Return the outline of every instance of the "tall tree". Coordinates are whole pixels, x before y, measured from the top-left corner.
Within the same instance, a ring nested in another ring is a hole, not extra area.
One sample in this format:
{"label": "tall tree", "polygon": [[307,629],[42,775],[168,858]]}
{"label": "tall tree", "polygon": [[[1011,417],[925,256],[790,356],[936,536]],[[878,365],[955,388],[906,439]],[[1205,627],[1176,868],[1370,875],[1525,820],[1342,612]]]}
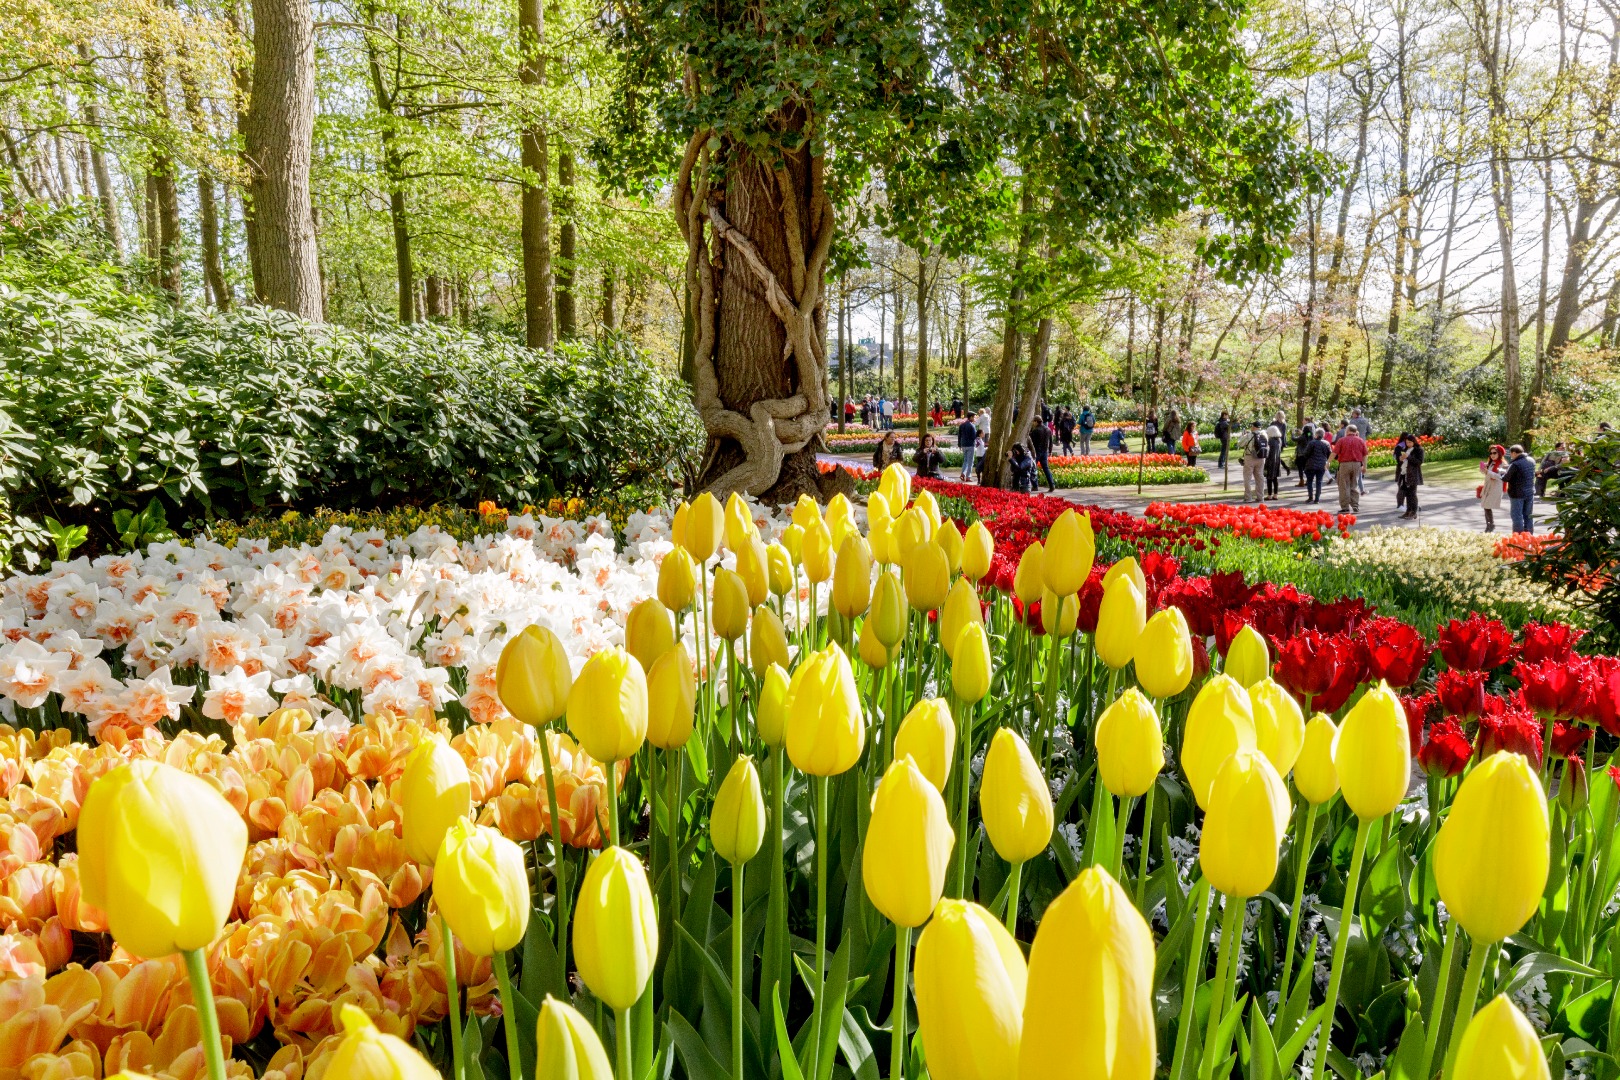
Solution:
{"label": "tall tree", "polygon": [[[527,115],[520,132],[520,158],[524,176],[521,191],[521,239],[524,288],[525,339],[529,348],[551,349],[555,340],[553,304],[553,275],[550,234],[551,222],[547,133],[541,116]],[[541,0],[518,0],[519,80],[523,87],[534,92],[544,87],[546,77],[545,20]],[[538,108],[535,102],[527,102],[530,112]]]}

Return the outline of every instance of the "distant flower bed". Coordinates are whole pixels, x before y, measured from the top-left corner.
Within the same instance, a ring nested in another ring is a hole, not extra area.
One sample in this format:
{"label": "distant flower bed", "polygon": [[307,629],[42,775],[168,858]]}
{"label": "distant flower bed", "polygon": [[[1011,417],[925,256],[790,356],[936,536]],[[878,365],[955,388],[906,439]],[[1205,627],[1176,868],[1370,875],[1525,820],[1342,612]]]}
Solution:
{"label": "distant flower bed", "polygon": [[1323,511],[1305,511],[1260,505],[1210,504],[1178,504],[1153,502],[1144,510],[1147,517],[1231,532],[1249,538],[1285,543],[1301,540],[1318,541],[1331,534],[1347,535],[1356,520],[1354,515],[1336,515]]}
{"label": "distant flower bed", "polygon": [[1504,616],[1528,613],[1536,617],[1570,618],[1571,606],[1550,589],[1523,576],[1513,564],[1530,543],[1509,541],[1507,545],[1489,535],[1431,528],[1375,528],[1335,542],[1324,554],[1324,563],[1359,574],[1379,576],[1458,607]]}

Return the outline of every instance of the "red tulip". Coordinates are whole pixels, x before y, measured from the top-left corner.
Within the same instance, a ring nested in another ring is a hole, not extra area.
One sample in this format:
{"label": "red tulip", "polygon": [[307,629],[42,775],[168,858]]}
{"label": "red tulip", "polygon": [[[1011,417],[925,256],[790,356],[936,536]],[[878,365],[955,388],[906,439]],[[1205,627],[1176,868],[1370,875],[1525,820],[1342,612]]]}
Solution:
{"label": "red tulip", "polygon": [[1457,776],[1464,770],[1473,753],[1473,746],[1460,723],[1453,717],[1448,717],[1429,727],[1426,741],[1417,755],[1420,765],[1431,778],[1441,779]]}
{"label": "red tulip", "polygon": [[1620,765],[1610,765],[1606,771],[1608,775],[1618,788],[1620,788]]}
{"label": "red tulip", "polygon": [[1547,660],[1563,660],[1570,657],[1577,643],[1588,632],[1562,623],[1538,623],[1533,622],[1525,624],[1521,648],[1521,656],[1525,661],[1536,662]]}
{"label": "red tulip", "polygon": [[1280,683],[1302,701],[1308,701],[1312,710],[1332,713],[1344,705],[1361,681],[1364,663],[1358,641],[1348,635],[1326,634],[1311,630],[1305,630],[1277,643],[1276,673]]}
{"label": "red tulip", "polygon": [[1509,709],[1498,713],[1480,717],[1476,749],[1481,760],[1500,750],[1523,754],[1535,767],[1540,768],[1542,760],[1542,728],[1533,715],[1521,710]]}
{"label": "red tulip", "polygon": [[1448,667],[1460,670],[1489,671],[1501,666],[1513,658],[1516,650],[1511,631],[1500,621],[1475,614],[1462,621],[1453,619],[1439,631],[1439,649]]}
{"label": "red tulip", "polygon": [[1485,672],[1449,669],[1440,673],[1436,680],[1436,694],[1444,712],[1467,718],[1481,716],[1485,711]]}
{"label": "red tulip", "polygon": [[1103,570],[1094,567],[1084,586],[1078,591],[1079,603],[1077,618],[1077,631],[1085,633],[1094,633],[1097,628],[1103,591],[1102,584]]}
{"label": "red tulip", "polygon": [[[1306,618],[1314,628],[1327,632],[1353,632],[1371,617],[1372,611],[1364,599],[1357,597],[1342,597],[1329,602],[1313,600]],[[1401,625],[1396,620],[1390,619],[1390,624]]]}
{"label": "red tulip", "polygon": [[1552,747],[1554,754],[1559,757],[1570,757],[1576,754],[1583,745],[1595,735],[1594,731],[1590,728],[1561,721],[1555,721],[1553,730]]}
{"label": "red tulip", "polygon": [[1544,661],[1537,663],[1519,662],[1513,672],[1520,682],[1522,696],[1528,708],[1539,716],[1568,717],[1580,714],[1584,709],[1588,694],[1586,674],[1588,666],[1584,661],[1577,659],[1568,661]]}
{"label": "red tulip", "polygon": [[1229,650],[1234,639],[1244,626],[1250,625],[1245,615],[1229,610],[1222,613],[1215,625],[1214,633],[1217,649],[1224,657]]}
{"label": "red tulip", "polygon": [[1588,668],[1588,697],[1584,714],[1585,718],[1601,726],[1612,735],[1620,736],[1620,659],[1609,657],[1592,658]]}
{"label": "red tulip", "polygon": [[1430,724],[1437,711],[1438,701],[1436,693],[1431,692],[1416,696],[1404,695],[1400,698],[1407,720],[1410,745],[1413,756],[1417,755],[1422,743],[1423,733]]}
{"label": "red tulip", "polygon": [[1432,651],[1421,633],[1414,628],[1391,618],[1378,618],[1366,627],[1366,643],[1367,677],[1369,681],[1385,680],[1392,688],[1400,689],[1412,685],[1426,666]]}

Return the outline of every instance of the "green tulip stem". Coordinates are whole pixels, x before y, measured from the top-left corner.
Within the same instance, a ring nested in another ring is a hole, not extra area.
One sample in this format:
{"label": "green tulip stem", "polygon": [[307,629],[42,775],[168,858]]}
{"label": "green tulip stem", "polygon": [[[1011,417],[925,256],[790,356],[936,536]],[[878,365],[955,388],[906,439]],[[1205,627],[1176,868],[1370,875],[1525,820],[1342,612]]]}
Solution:
{"label": "green tulip stem", "polygon": [[1291,990],[1290,980],[1295,962],[1306,874],[1313,848],[1314,825],[1318,807],[1308,802],[1296,866],[1294,895],[1290,911],[1289,927],[1285,942],[1284,966],[1279,991],[1282,1000],[1287,1000]]}
{"label": "green tulip stem", "polygon": [[1143,907],[1148,875],[1148,863],[1153,821],[1157,782],[1155,781],[1145,796],[1144,815],[1138,863],[1138,871],[1133,900],[1139,910]]}
{"label": "green tulip stem", "polygon": [[1023,862],[1011,864],[1004,921],[1007,931],[1016,938],[1016,927],[1019,905]]}
{"label": "green tulip stem", "polygon": [[[1452,1067],[1459,1052],[1464,1033],[1474,1014],[1482,980],[1485,963],[1495,946],[1495,942],[1484,942],[1472,941],[1469,958],[1459,998],[1457,1011],[1452,1023],[1451,1035],[1442,1074],[1449,1078],[1452,1074]],[[1454,938],[1462,932],[1460,926],[1454,926],[1451,933]]]}
{"label": "green tulip stem", "polygon": [[459,988],[457,978],[454,948],[454,936],[442,913],[439,917],[449,1011],[447,1019],[450,1027],[452,1055],[452,1080],[465,1080],[465,1070]]}
{"label": "green tulip stem", "polygon": [[1435,1051],[1438,1047],[1439,1032],[1443,1024],[1450,977],[1460,932],[1454,922],[1449,928],[1442,927],[1445,942],[1435,992],[1429,1008],[1428,1027],[1425,1033],[1425,1046],[1420,1069],[1416,1075],[1419,1080],[1430,1080]]}
{"label": "green tulip stem", "polygon": [[[1123,875],[1125,838],[1129,820],[1134,810],[1135,797],[1125,796],[1118,801],[1115,843],[1114,850],[1110,853],[1109,872],[1117,880]],[[1147,835],[1144,831],[1144,842]]]}
{"label": "green tulip stem", "polygon": [[742,734],[740,718],[738,714],[739,698],[737,686],[739,677],[735,642],[731,639],[725,639],[722,644],[726,660],[727,688],[727,701],[730,745],[734,757],[742,755]]}
{"label": "green tulip stem", "polygon": [[604,762],[604,772],[606,776],[608,792],[608,824],[607,846],[617,846],[619,830],[618,824],[617,789],[617,762]]}
{"label": "green tulip stem", "polygon": [[[1044,690],[1042,708],[1042,727],[1040,739],[1041,754],[1040,759],[1044,773],[1049,765],[1055,737],[1057,695],[1059,679],[1059,653],[1060,641],[1055,634],[1049,634],[1046,669],[1044,675]],[[1058,605],[1061,609],[1061,598]]]}
{"label": "green tulip stem", "polygon": [[[744,1077],[743,1066],[743,899],[744,863],[733,863],[731,943],[732,979],[732,997],[731,1004],[733,1077]],[[514,1076],[511,1080],[520,1080]]]}
{"label": "green tulip stem", "polygon": [[[784,748],[769,747],[771,775],[770,883],[767,901],[766,939],[762,954],[763,964],[759,1015],[762,1019],[768,1015],[765,997],[767,990],[774,996],[782,973],[780,965],[787,960],[786,917],[786,882],[784,864],[784,822],[785,780],[783,764]],[[781,931],[781,937],[773,936],[779,927]]]}
{"label": "green tulip stem", "polygon": [[955,860],[951,893],[954,897],[966,899],[970,893],[967,863],[969,807],[970,802],[972,729],[975,704],[958,700],[960,718],[958,722],[960,741],[956,763],[959,773]]}
{"label": "green tulip stem", "polygon": [[1321,1080],[1325,1074],[1326,1061],[1331,1047],[1331,1036],[1350,935],[1356,916],[1357,899],[1368,836],[1376,819],[1359,818],[1338,932],[1335,939],[1328,986],[1312,1073],[1312,1080]]}
{"label": "green tulip stem", "polygon": [[703,602],[703,654],[700,668],[704,676],[703,685],[704,717],[712,723],[714,708],[714,690],[711,609],[712,599],[709,590],[707,562],[700,564],[701,582],[700,596]]}
{"label": "green tulip stem", "polygon": [[1200,877],[1193,888],[1199,893],[1195,921],[1184,978],[1183,1007],[1169,1080],[1179,1080],[1183,1075],[1191,1043],[1190,1032],[1195,1022],[1195,1012],[1193,1008],[1203,965],[1204,946],[1207,938],[1208,917],[1212,891],[1207,879]]}
{"label": "green tulip stem", "polygon": [[632,1046],[633,1034],[631,1030],[630,1009],[617,1009],[615,1013],[616,1023],[616,1043],[618,1080],[633,1080]]}
{"label": "green tulip stem", "polygon": [[1215,979],[1206,1024],[1206,1033],[1198,1080],[1211,1080],[1216,1062],[1216,1040],[1221,1021],[1229,1005],[1228,979],[1234,970],[1241,947],[1242,917],[1246,904],[1243,898],[1227,895],[1225,901]]}
{"label": "green tulip stem", "polygon": [[823,1012],[825,994],[827,878],[829,867],[827,840],[829,808],[829,779],[823,775],[814,778],[816,806],[816,854],[817,864],[816,887],[816,938],[813,1047],[811,1077],[819,1077],[822,1034],[825,1023]]}
{"label": "green tulip stem", "polygon": [[682,748],[666,750],[665,779],[666,822],[669,864],[665,872],[669,878],[671,890],[670,907],[671,919],[678,910],[681,894],[681,884],[679,850],[680,799],[679,788],[682,777],[683,764],[681,760]]}
{"label": "green tulip stem", "polygon": [[510,976],[508,959],[505,951],[497,951],[492,959],[498,979],[510,1080],[523,1080],[524,1074],[522,1066],[516,1014]]}
{"label": "green tulip stem", "polygon": [[555,926],[557,933],[557,948],[566,965],[567,949],[567,930],[570,908],[570,896],[562,876],[565,869],[559,827],[560,817],[552,759],[549,750],[548,729],[543,727],[538,732],[549,813],[549,829],[552,851],[552,861],[551,866],[556,905],[554,910]]}
{"label": "green tulip stem", "polygon": [[911,928],[896,925],[896,950],[894,994],[894,1001],[891,1017],[891,1059],[890,1080],[903,1080],[907,1029],[907,1002],[911,936]]}
{"label": "green tulip stem", "polygon": [[202,1041],[210,1080],[225,1080],[226,1075],[216,1006],[207,967],[207,959],[205,949],[184,950],[185,961],[199,1020]]}
{"label": "green tulip stem", "polygon": [[809,648],[812,652],[817,650],[819,641],[817,583],[812,580],[809,584]]}

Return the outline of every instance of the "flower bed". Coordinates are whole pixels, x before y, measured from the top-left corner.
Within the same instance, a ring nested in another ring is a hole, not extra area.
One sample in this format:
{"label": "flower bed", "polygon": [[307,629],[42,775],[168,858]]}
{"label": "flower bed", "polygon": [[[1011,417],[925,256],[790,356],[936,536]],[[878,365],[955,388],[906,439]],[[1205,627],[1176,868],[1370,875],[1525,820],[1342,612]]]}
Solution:
{"label": "flower bed", "polygon": [[1303,540],[1318,541],[1331,534],[1348,535],[1356,520],[1354,515],[1344,514],[1337,515],[1324,511],[1302,511],[1289,508],[1230,504],[1180,504],[1153,502],[1143,511],[1148,518],[1170,520],[1256,539],[1283,543]]}

